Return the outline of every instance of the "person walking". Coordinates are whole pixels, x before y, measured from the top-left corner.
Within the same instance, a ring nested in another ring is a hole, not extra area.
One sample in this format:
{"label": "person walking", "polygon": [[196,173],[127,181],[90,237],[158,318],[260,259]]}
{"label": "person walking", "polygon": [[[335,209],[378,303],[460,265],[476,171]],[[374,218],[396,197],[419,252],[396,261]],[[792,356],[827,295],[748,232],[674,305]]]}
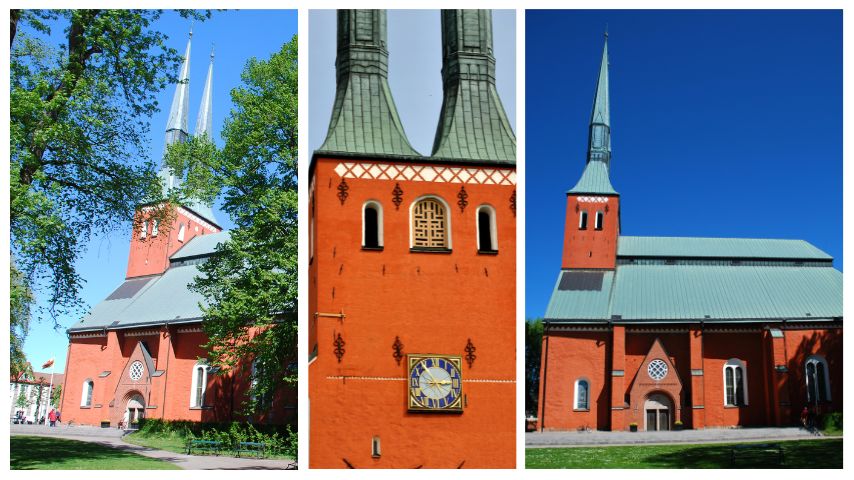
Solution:
{"label": "person walking", "polygon": [[49,411],[48,419],[50,423],[50,427],[55,427],[56,425],[57,417],[55,409],[51,409],[50,413]]}

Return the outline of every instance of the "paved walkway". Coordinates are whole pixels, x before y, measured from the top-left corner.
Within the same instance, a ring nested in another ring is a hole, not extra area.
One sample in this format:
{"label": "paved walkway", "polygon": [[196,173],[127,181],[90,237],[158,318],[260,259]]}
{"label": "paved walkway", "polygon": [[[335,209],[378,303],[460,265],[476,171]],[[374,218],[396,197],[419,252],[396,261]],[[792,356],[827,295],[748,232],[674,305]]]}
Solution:
{"label": "paved walkway", "polygon": [[525,439],[526,447],[534,448],[551,447],[574,447],[607,445],[611,446],[624,445],[659,444],[702,443],[720,443],[754,441],[772,441],[826,438],[834,437],[818,437],[813,433],[797,427],[788,427],[784,428],[760,428],[710,429],[650,432],[630,432],[626,431],[610,432],[601,431],[581,432],[574,431],[566,432],[527,432]]}
{"label": "paved walkway", "polygon": [[286,460],[247,458],[238,458],[226,456],[207,456],[187,455],[129,444],[122,440],[125,431],[113,428],[101,428],[95,427],[62,425],[52,428],[41,425],[19,425],[11,424],[10,429],[10,435],[24,435],[47,436],[96,443],[145,456],[170,462],[183,469],[196,470],[280,470],[287,469],[291,462]]}

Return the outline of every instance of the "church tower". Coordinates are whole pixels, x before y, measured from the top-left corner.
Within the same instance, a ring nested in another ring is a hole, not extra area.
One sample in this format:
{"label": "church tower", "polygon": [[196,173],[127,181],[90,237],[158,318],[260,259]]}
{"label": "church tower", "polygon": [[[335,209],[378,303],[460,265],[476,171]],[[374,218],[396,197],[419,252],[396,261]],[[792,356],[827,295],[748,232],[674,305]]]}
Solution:
{"label": "church tower", "polygon": [[[191,200],[185,205],[174,205],[174,215],[170,216],[171,224],[166,228],[160,224],[161,219],[153,218],[153,214],[161,205],[155,204],[141,205],[137,210],[134,232],[131,236],[131,242],[126,278],[160,274],[169,267],[169,257],[181,248],[195,236],[218,232],[222,230],[213,214],[212,206],[198,200]],[[189,37],[165,132],[164,154],[169,145],[187,141],[189,137],[188,119],[189,115],[189,81],[190,57],[192,34],[191,30]],[[212,52],[194,136],[206,135],[211,139],[213,52]],[[180,186],[183,178],[166,165],[164,158],[158,173],[165,196],[169,190]]]}
{"label": "church tower", "polygon": [[617,242],[620,228],[619,195],[611,185],[609,177],[611,157],[607,34],[606,32],[600,69],[590,122],[587,161],[586,165],[581,177],[574,187],[567,192],[567,207],[562,265],[562,269],[614,269],[616,265]]}

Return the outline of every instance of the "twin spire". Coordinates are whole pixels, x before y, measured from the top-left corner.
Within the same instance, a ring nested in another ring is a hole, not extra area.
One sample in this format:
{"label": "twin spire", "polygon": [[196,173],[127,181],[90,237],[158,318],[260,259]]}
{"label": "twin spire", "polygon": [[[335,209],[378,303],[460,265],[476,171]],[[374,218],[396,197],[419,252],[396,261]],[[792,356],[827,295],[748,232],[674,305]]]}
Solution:
{"label": "twin spire", "polygon": [[[493,53],[491,10],[442,10],[441,15],[443,67],[442,72],[444,97],[431,158],[446,161],[506,164],[515,164],[515,137],[495,87],[495,60]],[[336,94],[327,136],[318,152],[329,154],[411,157],[424,158],[412,147],[405,134],[388,83],[387,15],[385,10],[338,10],[338,48],[336,60]]]}
{"label": "twin spire", "polygon": [[609,88],[607,31],[606,33],[600,68],[590,121],[587,159],[587,163],[579,181],[568,193],[575,194],[601,194],[618,195],[610,182],[609,175],[611,155]]}
{"label": "twin spire", "polygon": [[[189,109],[189,78],[191,43],[193,34],[191,29],[172,104],[166,128],[164,151],[169,145],[187,141],[189,137],[188,123]],[[210,63],[204,88],[195,128],[194,137],[205,135],[212,140],[212,83],[214,52],[212,48],[210,56]],[[174,173],[163,161],[159,174],[165,191],[179,186],[183,180]],[[211,206],[194,201],[189,207],[205,218],[216,223]]]}

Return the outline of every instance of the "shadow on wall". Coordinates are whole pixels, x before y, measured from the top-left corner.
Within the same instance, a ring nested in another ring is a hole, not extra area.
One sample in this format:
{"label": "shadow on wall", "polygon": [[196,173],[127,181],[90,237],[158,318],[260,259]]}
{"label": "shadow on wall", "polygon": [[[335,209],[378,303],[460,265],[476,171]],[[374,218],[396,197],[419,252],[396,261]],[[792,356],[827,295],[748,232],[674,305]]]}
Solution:
{"label": "shadow on wall", "polygon": [[[843,399],[843,340],[841,328],[834,329],[818,330],[804,334],[793,351],[789,353],[788,369],[789,379],[788,385],[791,405],[790,423],[799,423],[802,410],[805,406],[809,406],[812,412],[819,414],[842,411]],[[806,367],[807,360],[813,355],[822,357],[826,361],[828,374],[826,379],[830,388],[830,400],[822,402],[808,402]]]}

